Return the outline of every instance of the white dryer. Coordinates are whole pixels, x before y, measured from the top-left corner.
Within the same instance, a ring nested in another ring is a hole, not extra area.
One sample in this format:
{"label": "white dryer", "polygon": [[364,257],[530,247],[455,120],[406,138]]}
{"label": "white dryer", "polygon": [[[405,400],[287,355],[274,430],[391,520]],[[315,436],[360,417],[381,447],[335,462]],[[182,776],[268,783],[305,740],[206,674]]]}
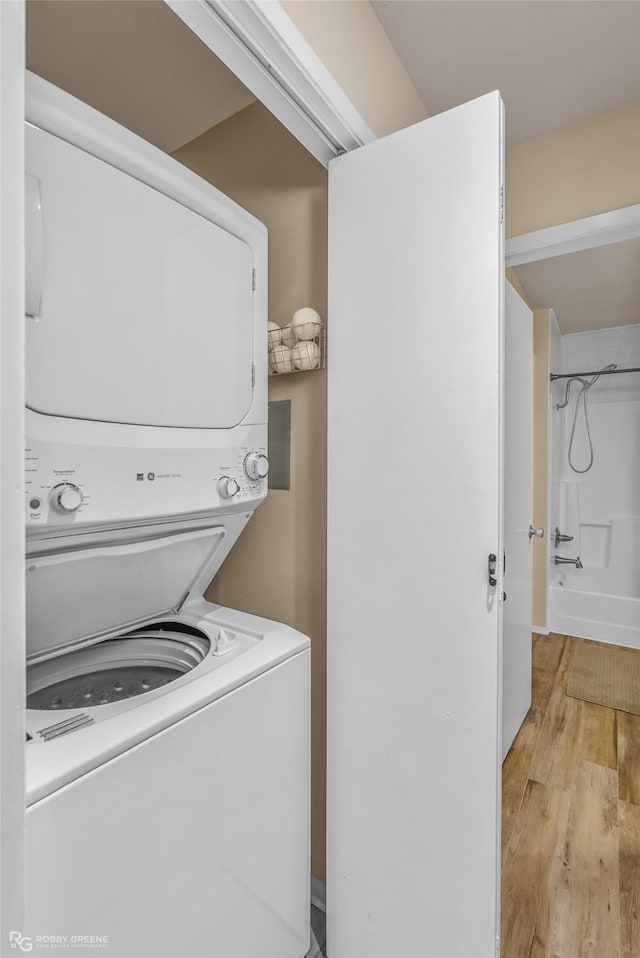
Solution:
{"label": "white dryer", "polygon": [[262,225],[213,188],[142,140],[37,77],[27,76],[27,392],[26,507],[27,547],[27,924],[34,947],[43,955],[102,953],[117,958],[302,958],[309,941],[309,641],[287,626],[207,603],[203,593],[266,492],[266,231]]}

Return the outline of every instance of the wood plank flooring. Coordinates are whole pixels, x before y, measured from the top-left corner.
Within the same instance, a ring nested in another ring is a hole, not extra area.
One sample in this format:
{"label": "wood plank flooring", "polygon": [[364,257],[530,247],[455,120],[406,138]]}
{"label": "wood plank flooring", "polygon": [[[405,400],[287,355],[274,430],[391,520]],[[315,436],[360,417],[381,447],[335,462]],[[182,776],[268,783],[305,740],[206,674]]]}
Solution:
{"label": "wood plank flooring", "polygon": [[553,634],[533,637],[532,706],[503,765],[502,898],[501,958],[640,958],[640,717],[567,697],[566,688],[572,660],[580,639]]}

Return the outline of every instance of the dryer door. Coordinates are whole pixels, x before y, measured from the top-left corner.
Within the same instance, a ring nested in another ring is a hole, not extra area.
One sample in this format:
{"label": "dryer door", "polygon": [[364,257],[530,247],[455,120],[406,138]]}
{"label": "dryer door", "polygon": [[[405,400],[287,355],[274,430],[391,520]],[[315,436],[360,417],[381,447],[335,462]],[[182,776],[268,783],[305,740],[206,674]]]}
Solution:
{"label": "dryer door", "polygon": [[[29,408],[48,415],[118,423],[176,427],[229,428],[239,423],[250,409],[252,398],[254,299],[252,289],[253,255],[248,245],[212,222],[165,195],[57,137],[28,125],[26,132],[27,174],[27,268],[26,395]],[[217,195],[212,188],[212,210]]]}

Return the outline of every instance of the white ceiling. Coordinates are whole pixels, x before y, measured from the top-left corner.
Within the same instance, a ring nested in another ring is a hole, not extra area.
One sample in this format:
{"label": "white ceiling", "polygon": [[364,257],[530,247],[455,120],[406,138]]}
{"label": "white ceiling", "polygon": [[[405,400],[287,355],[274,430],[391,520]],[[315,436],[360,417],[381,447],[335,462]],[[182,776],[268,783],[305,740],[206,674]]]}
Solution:
{"label": "white ceiling", "polygon": [[640,239],[622,242],[556,257],[515,267],[514,271],[532,308],[554,308],[560,330],[563,334],[640,323]]}
{"label": "white ceiling", "polygon": [[497,88],[501,90],[506,106],[508,147],[640,100],[640,2],[636,0],[425,0],[372,0],[372,7],[423,100],[428,113],[432,116]]}
{"label": "white ceiling", "polygon": [[114,119],[165,151],[171,152],[254,101],[254,97],[161,0],[27,0],[27,67]]}

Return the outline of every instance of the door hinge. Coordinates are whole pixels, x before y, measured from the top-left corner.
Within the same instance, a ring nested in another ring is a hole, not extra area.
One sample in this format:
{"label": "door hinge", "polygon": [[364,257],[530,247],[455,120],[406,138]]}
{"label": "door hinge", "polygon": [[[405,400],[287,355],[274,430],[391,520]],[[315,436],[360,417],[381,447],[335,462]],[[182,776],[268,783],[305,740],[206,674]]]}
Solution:
{"label": "door hinge", "polygon": [[255,385],[255,364],[252,364],[251,381],[251,385],[253,389]]}
{"label": "door hinge", "polygon": [[256,271],[254,267],[252,270],[252,291],[255,291],[256,287]]}
{"label": "door hinge", "polygon": [[181,611],[183,606],[189,597],[190,593],[188,590],[183,596],[175,608],[171,610],[173,614],[178,615]]}
{"label": "door hinge", "polygon": [[499,220],[500,224],[504,224],[504,186],[501,186],[499,193]]}

